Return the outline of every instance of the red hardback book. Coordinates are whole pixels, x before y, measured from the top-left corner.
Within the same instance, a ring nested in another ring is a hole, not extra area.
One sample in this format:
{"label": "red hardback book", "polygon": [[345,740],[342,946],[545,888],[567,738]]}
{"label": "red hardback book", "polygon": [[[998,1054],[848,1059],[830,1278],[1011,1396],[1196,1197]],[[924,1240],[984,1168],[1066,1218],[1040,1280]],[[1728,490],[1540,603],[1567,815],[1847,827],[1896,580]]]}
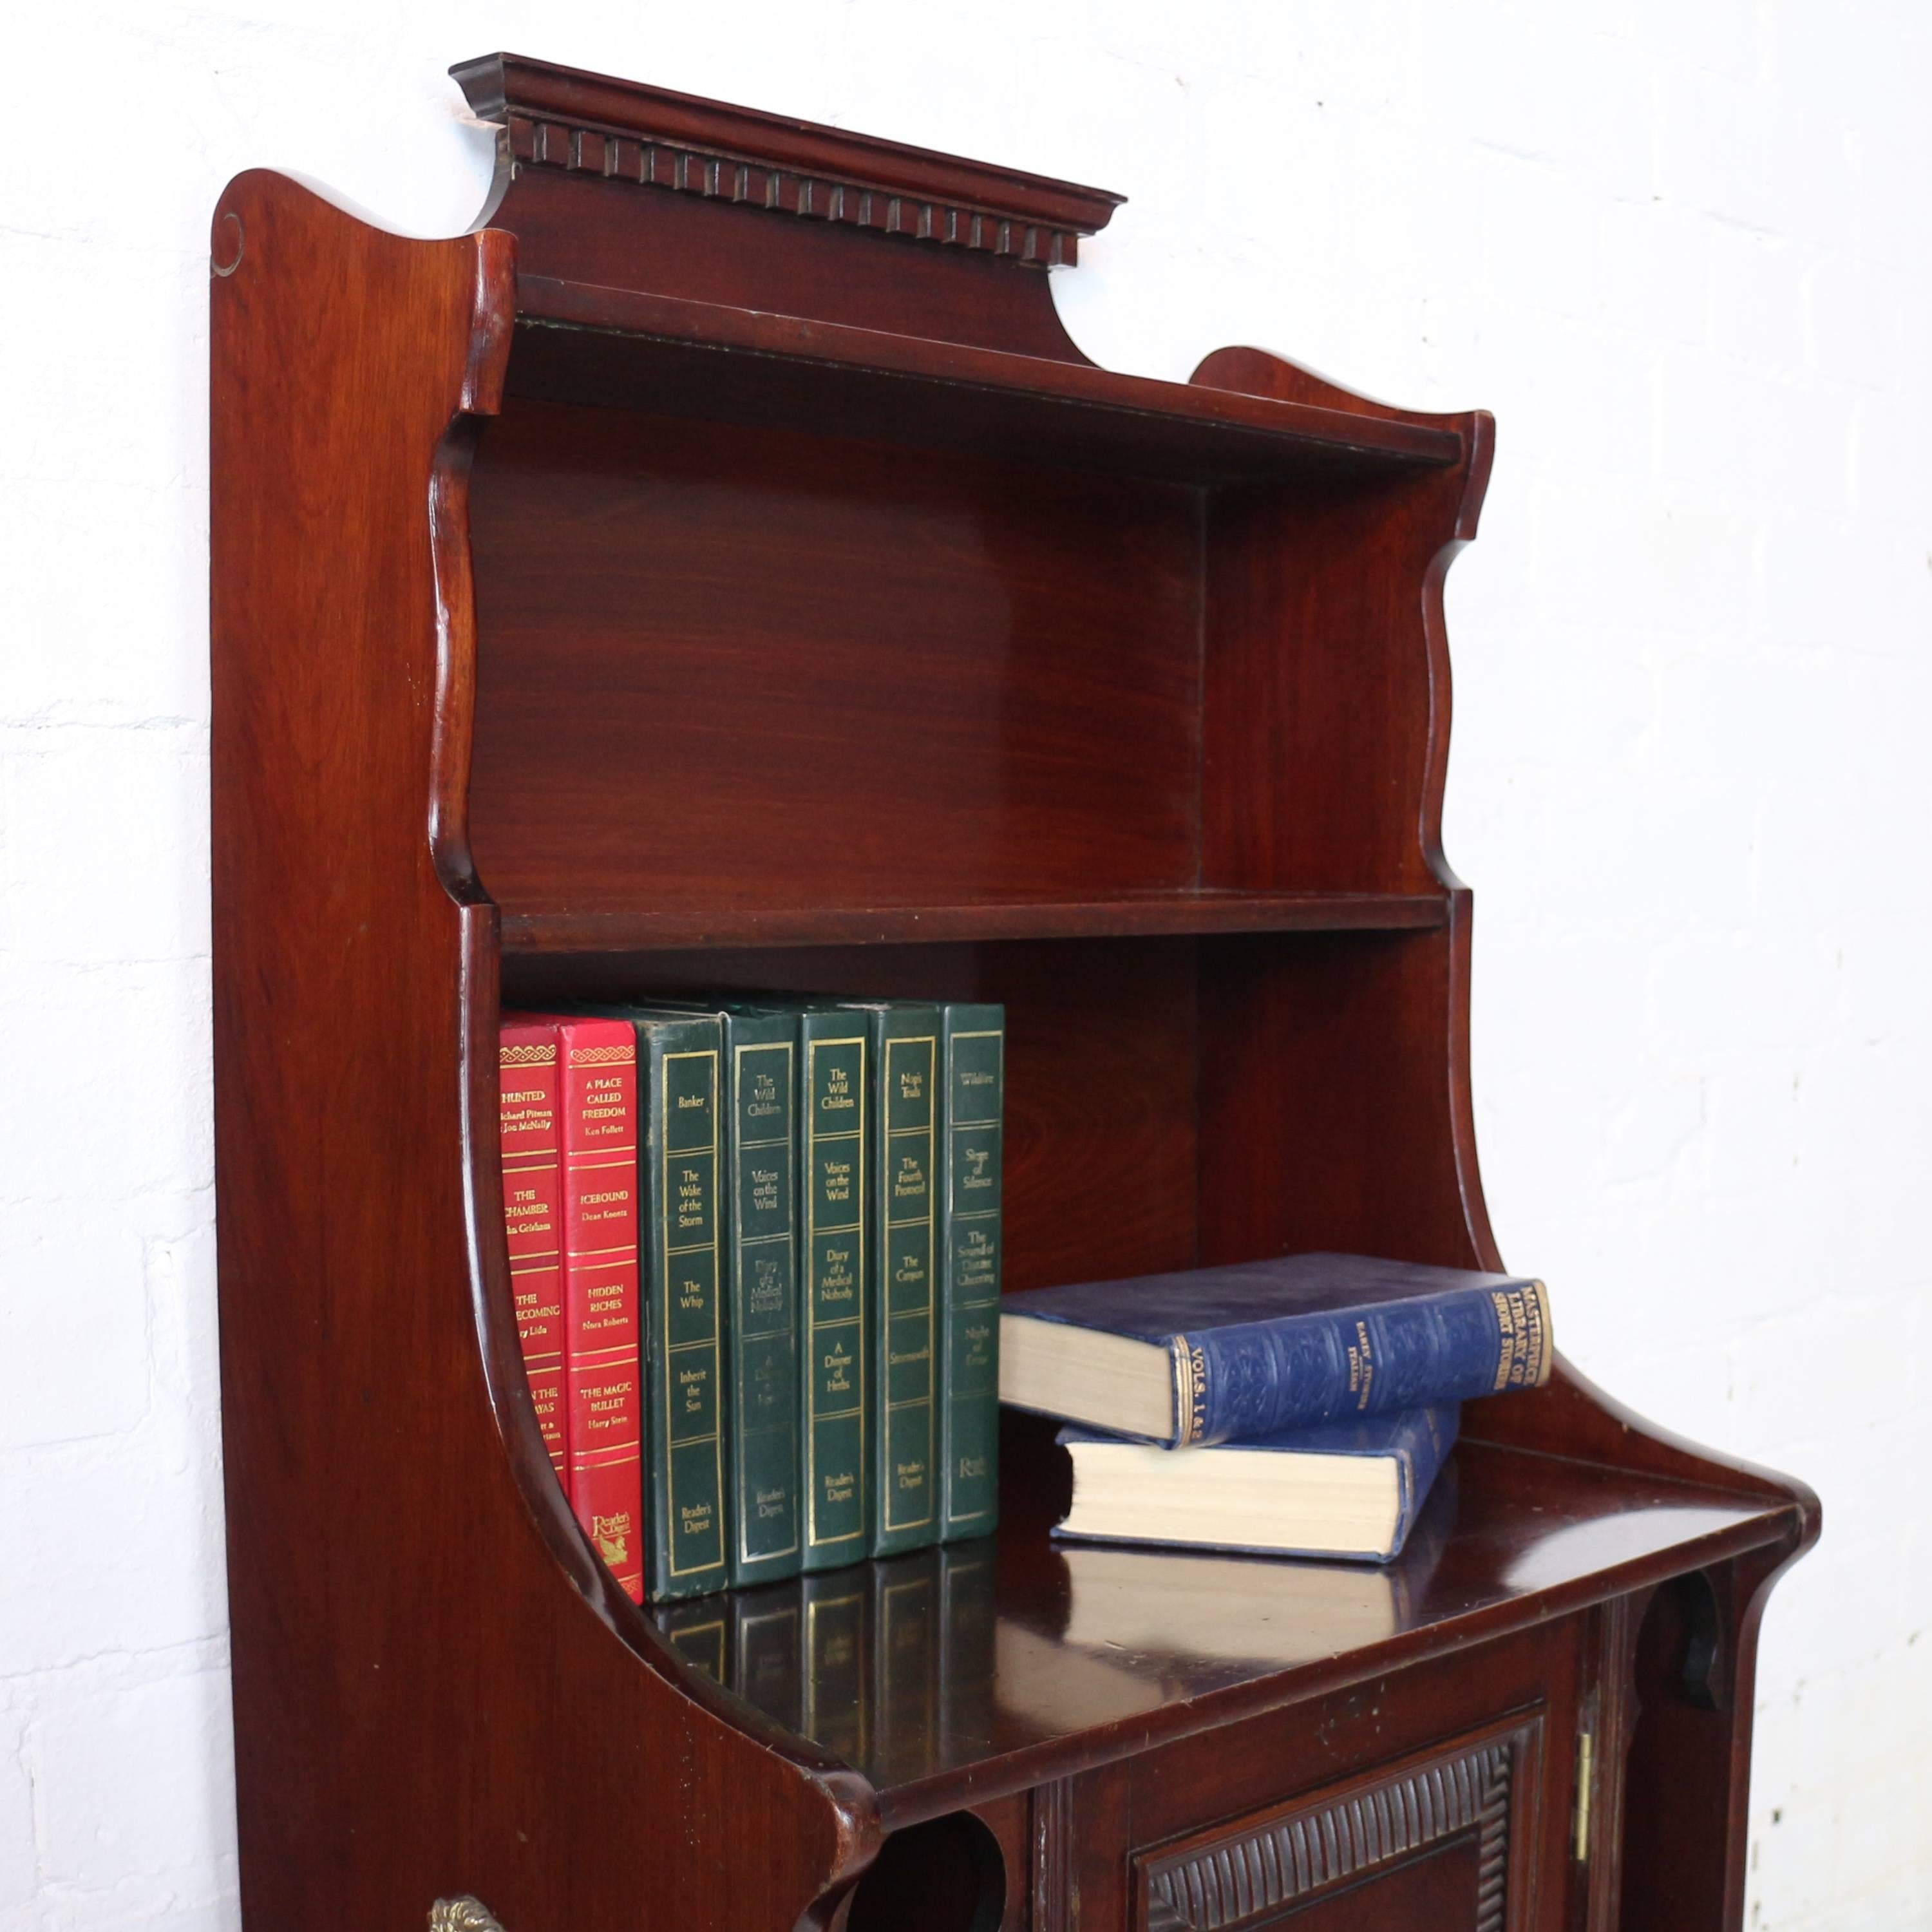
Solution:
{"label": "red hardback book", "polygon": [[562,1196],[560,1133],[560,1068],[557,1030],[548,1023],[510,1015],[500,1031],[500,1122],[504,1202],[511,1276],[519,1336],[530,1393],[543,1440],[561,1480],[566,1472]]}
{"label": "red hardback book", "polygon": [[628,1022],[548,1016],[560,1047],[568,1491],[578,1522],[632,1600],[644,1600],[644,1527],[642,1494],[638,1096],[635,1032]]}

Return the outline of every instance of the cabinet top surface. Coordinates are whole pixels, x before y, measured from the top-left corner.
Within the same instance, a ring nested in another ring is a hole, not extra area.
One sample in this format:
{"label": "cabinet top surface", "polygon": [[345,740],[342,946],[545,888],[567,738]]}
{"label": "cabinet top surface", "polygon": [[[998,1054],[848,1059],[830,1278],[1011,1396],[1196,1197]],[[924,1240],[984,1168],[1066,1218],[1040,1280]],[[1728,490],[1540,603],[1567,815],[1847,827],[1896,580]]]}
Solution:
{"label": "cabinet top surface", "polygon": [[[1387,1568],[1049,1541],[1036,1526],[1012,1525],[994,1538],[652,1613],[686,1654],[704,1654],[687,1634],[735,1624],[736,1685],[764,1713],[854,1762],[895,1804],[923,1811],[968,1776],[976,1792],[1034,1781],[1303,1697],[1420,1657],[1494,1635],[1779,1538],[1789,1528],[1790,1506],[1466,1442],[1445,1471],[1402,1556]],[[801,1634],[808,1620],[821,1632],[814,1647]],[[856,1667],[844,1640],[860,1636]]]}

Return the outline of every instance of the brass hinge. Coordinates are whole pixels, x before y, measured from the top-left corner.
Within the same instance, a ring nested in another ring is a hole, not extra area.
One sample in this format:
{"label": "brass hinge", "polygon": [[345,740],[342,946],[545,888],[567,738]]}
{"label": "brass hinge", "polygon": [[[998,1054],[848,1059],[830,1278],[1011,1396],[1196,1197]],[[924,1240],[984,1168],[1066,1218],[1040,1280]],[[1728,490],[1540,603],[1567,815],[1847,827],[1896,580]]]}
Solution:
{"label": "brass hinge", "polygon": [[1587,1862],[1589,1857],[1594,1761],[1594,1742],[1592,1734],[1586,1730],[1578,1737],[1574,1835],[1574,1856],[1578,1862]]}

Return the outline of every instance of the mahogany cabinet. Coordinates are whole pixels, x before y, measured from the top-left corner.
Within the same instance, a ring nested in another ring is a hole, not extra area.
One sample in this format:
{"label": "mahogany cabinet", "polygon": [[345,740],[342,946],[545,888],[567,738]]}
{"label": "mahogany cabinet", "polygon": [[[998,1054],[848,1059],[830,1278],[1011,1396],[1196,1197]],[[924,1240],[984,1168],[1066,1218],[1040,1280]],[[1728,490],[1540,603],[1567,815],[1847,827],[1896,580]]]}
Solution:
{"label": "mahogany cabinet", "polygon": [[1386,408],[1255,350],[1220,350],[1181,385],[1101,371],[1064,334],[1048,289],[1114,196],[506,56],[454,70],[477,115],[501,128],[496,190],[474,232],[436,242],[388,235],[284,176],[244,173],[220,197],[212,230],[214,948],[224,1415],[243,1910],[252,1932],[500,1925],[509,1932],[1262,1928],[1715,1932],[1739,1924],[1755,1631],[1771,1581],[1817,1531],[1809,1492],[1660,1434],[1564,1369],[1541,1391],[1470,1408],[1463,1441],[1405,1556],[1387,1570],[1052,1544],[1067,1474],[1047,1427],[1010,1419],[998,1538],[654,1614],[624,1600],[576,1530],[538,1438],[511,1317],[495,1132],[499,1004],[650,988],[758,984],[1003,1000],[1009,1008],[1008,1285],[1016,1288],[1322,1246],[1498,1268],[1476,1166],[1467,1072],[1472,908],[1438,837],[1450,718],[1442,578],[1475,526],[1492,454],[1490,419]]}

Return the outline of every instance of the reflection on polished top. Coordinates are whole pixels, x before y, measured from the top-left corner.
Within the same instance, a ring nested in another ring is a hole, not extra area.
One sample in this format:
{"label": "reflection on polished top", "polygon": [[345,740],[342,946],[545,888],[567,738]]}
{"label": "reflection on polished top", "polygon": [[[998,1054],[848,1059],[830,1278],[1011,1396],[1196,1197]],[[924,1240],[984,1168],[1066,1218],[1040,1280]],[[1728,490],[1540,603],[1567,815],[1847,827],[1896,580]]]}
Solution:
{"label": "reflection on polished top", "polygon": [[1052,1543],[1038,1522],[1011,1522],[1002,1536],[652,1612],[685,1658],[788,1730],[800,1732],[858,1767],[884,1792],[998,1760],[1001,1785],[1052,1774],[1056,1762],[1104,1759],[1111,1732],[1123,1750],[1314,1693],[1404,1657],[1496,1636],[1570,1592],[1578,1604],[1634,1587],[1646,1578],[1773,1540],[1786,1529],[1791,1506],[1466,1442],[1444,1471],[1401,1558],[1386,1567]]}

